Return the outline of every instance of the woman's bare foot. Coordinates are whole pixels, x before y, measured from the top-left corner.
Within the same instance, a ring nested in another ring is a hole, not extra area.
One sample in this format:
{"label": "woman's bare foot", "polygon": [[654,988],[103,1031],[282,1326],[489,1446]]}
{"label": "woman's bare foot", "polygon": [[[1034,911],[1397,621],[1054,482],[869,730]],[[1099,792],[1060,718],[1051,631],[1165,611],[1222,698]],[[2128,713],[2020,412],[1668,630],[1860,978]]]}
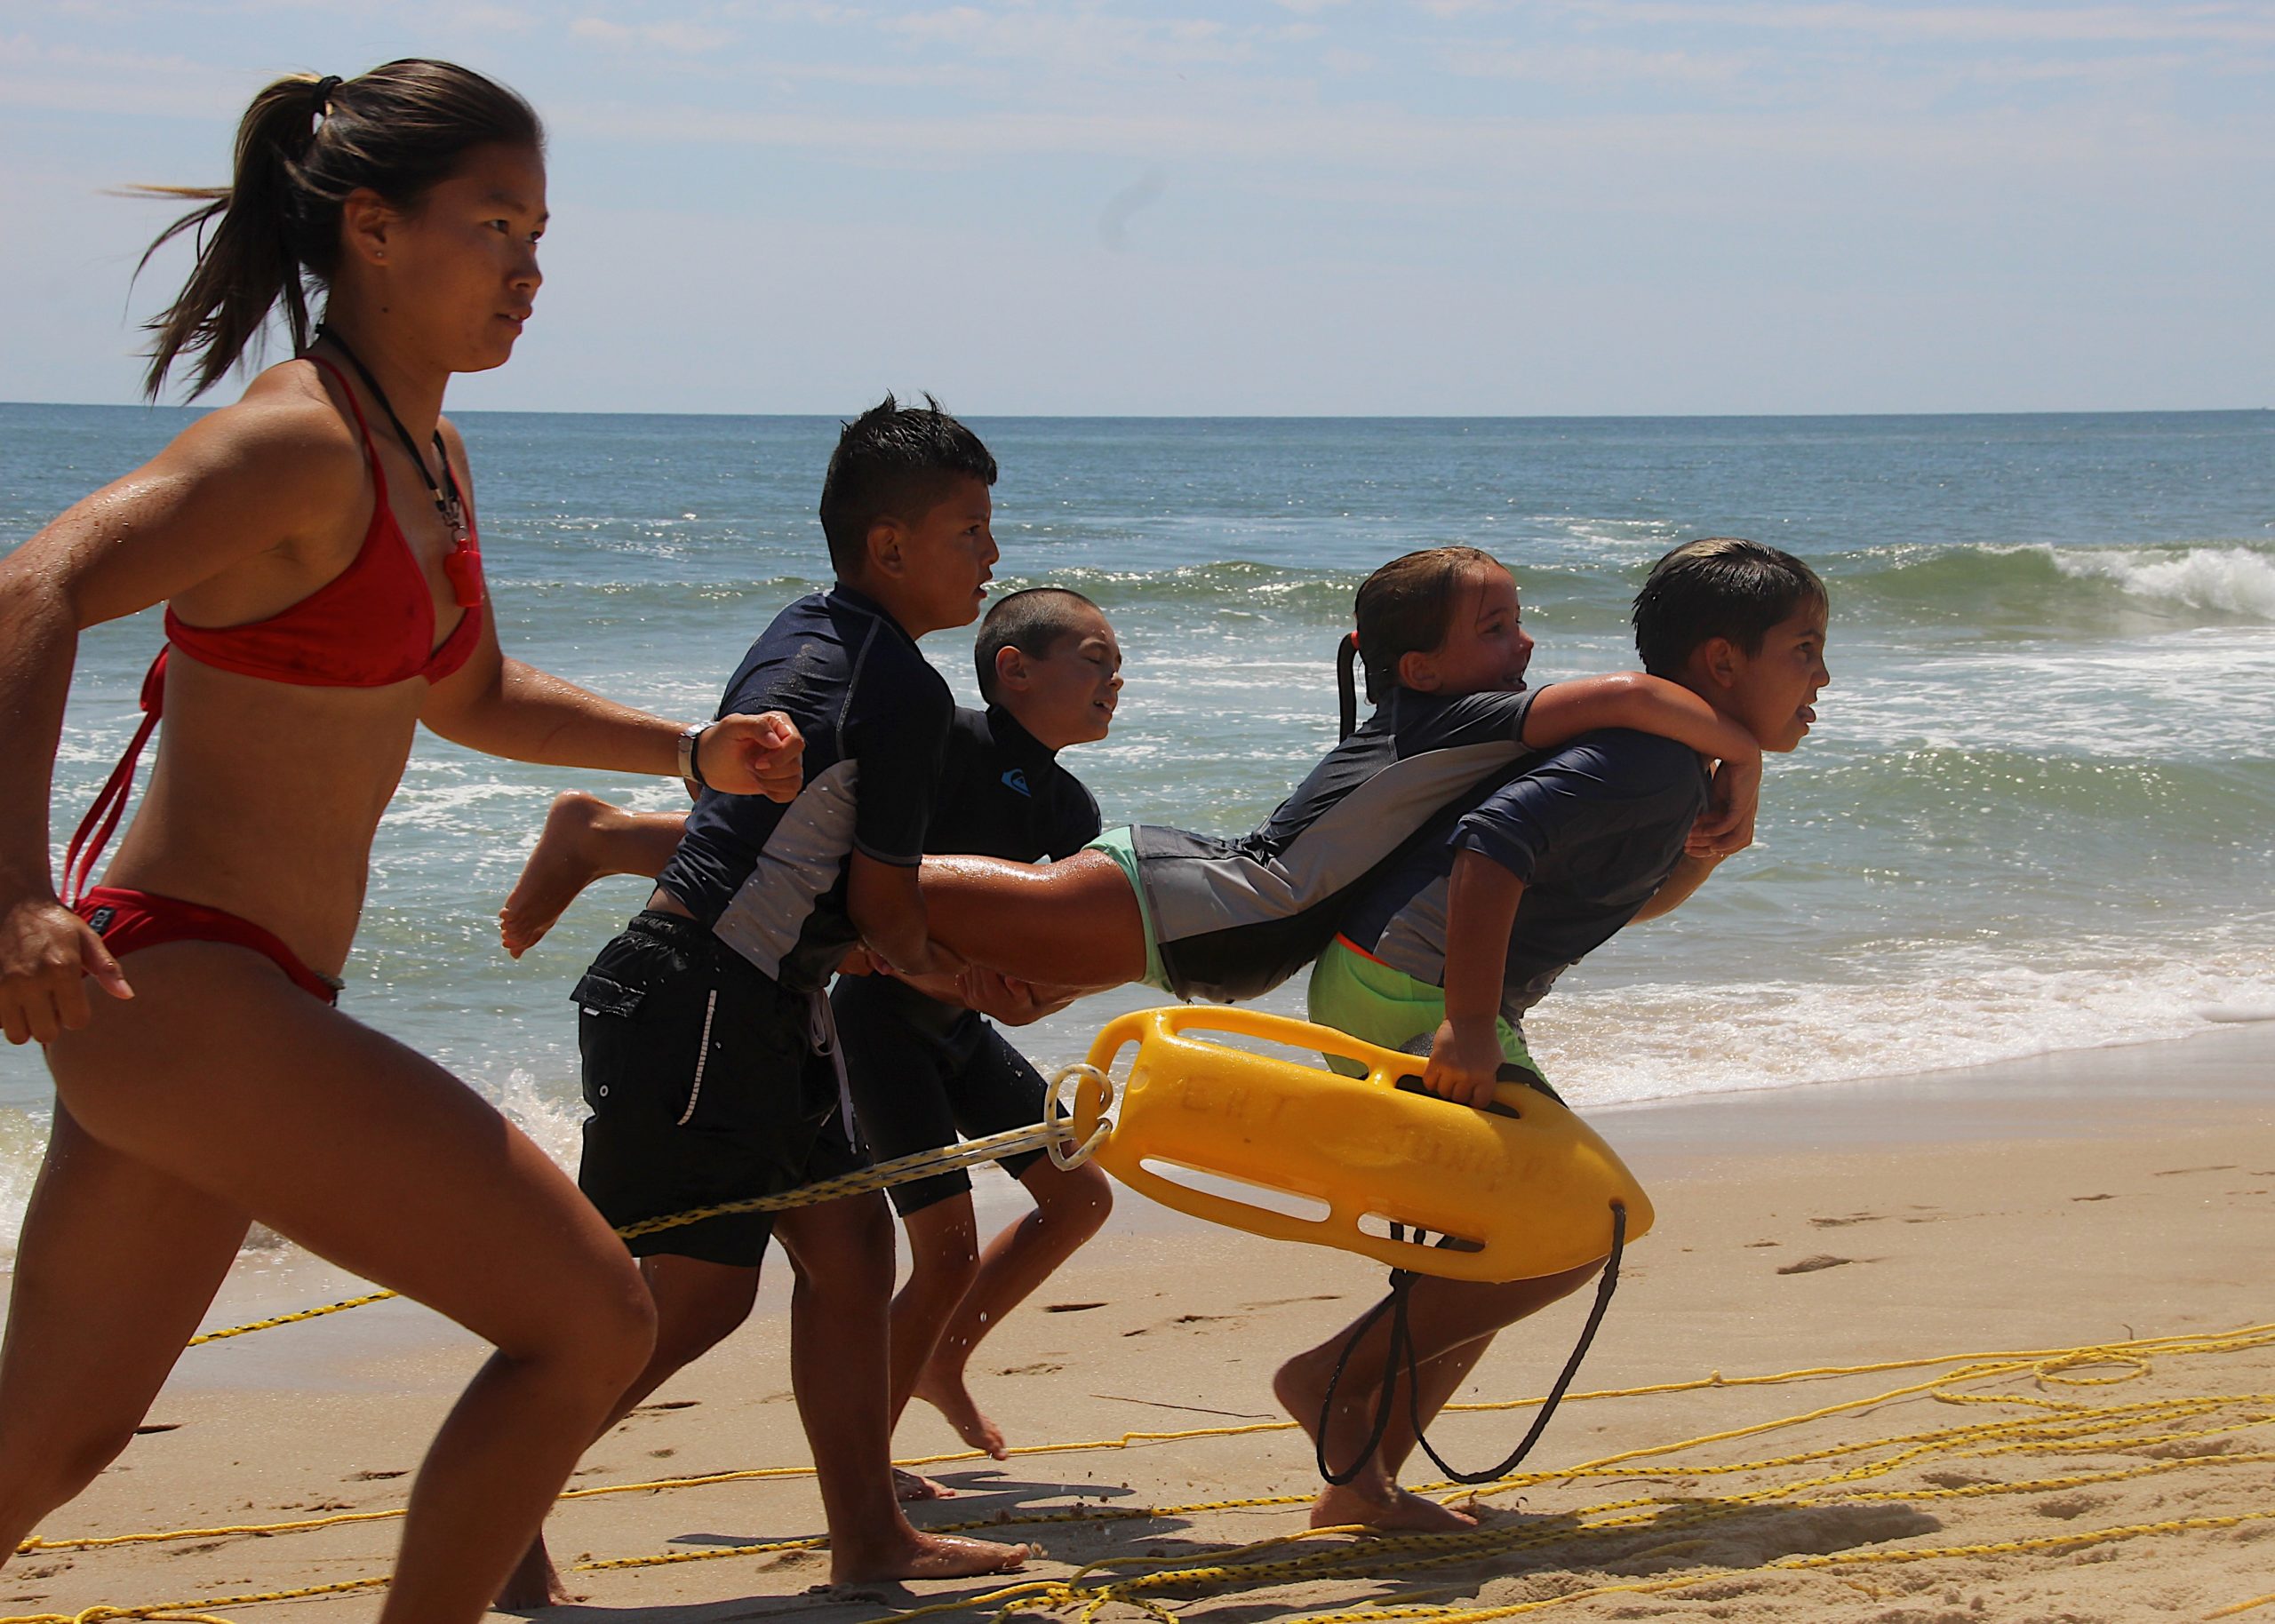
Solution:
{"label": "woman's bare foot", "polygon": [[898,1580],[949,1579],[1020,1570],[1031,1553],[1026,1544],[1006,1544],[962,1537],[903,1530],[906,1537],[857,1550],[833,1544],[831,1576],[832,1584],[858,1584]]}
{"label": "woman's bare foot", "polygon": [[934,1480],[895,1466],[890,1469],[895,1500],[906,1503],[954,1498],[957,1491]]}
{"label": "woman's bare foot", "polygon": [[929,1365],[914,1386],[912,1397],[925,1400],[939,1412],[966,1445],[1000,1461],[1008,1460],[1008,1448],[999,1427],[979,1411],[964,1381],[962,1371],[940,1372]]}
{"label": "woman's bare foot", "polygon": [[499,915],[501,940],[509,955],[518,958],[544,937],[569,904],[586,887],[611,870],[595,856],[595,838],[628,821],[622,810],[587,793],[571,791],[558,794],[548,812],[539,840]]}
{"label": "woman's bare foot", "polygon": [[1314,1529],[1357,1524],[1385,1531],[1437,1532],[1465,1531],[1477,1526],[1476,1517],[1389,1483],[1369,1483],[1364,1477],[1349,1485],[1324,1487],[1314,1500],[1308,1523]]}
{"label": "woman's bare foot", "polygon": [[542,1533],[527,1550],[499,1592],[494,1605],[499,1611],[519,1612],[564,1604],[578,1599],[566,1587],[551,1562]]}

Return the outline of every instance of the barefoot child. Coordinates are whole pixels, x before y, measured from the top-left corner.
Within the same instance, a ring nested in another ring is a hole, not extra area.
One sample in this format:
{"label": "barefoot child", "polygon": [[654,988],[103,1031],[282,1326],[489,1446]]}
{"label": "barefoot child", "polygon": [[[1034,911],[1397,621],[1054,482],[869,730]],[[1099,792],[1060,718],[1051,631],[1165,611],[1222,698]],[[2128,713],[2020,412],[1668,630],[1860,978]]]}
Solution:
{"label": "barefoot child", "polygon": [[[1054,758],[1064,747],[1106,737],[1121,689],[1119,645],[1104,615],[1081,593],[1044,586],[1002,598],[983,620],[974,653],[986,712],[958,709],[951,728],[926,849],[1030,860],[1068,857],[1100,832],[1096,800]],[[1111,1207],[1110,1183],[1095,1166],[1062,1171],[1038,1150],[1002,1159],[1036,1202],[1035,1209],[978,1251],[969,1174],[954,1170],[889,1190],[910,1237],[912,1274],[894,1302],[891,1327],[891,1413],[896,1421],[912,1394],[938,1407],[968,1444],[1002,1458],[1003,1437],[968,1393],[964,1367],[978,1341],[1099,1228]],[[882,1161],[1038,1122],[1046,1087],[1032,1065],[966,1002],[978,986],[856,974],[839,977],[833,998],[858,1122],[872,1156]],[[606,873],[659,874],[681,840],[684,814],[633,814],[584,795],[562,796],[502,917],[507,946],[517,954],[539,937],[579,890]],[[1022,1024],[1062,1006],[1043,990],[990,976],[982,1001],[1002,1019]],[[921,1479],[899,1474],[904,1496],[937,1493]]]}
{"label": "barefoot child", "polygon": [[[1059,749],[1106,736],[1121,686],[1119,643],[1102,612],[1081,593],[1048,586],[1008,595],[989,610],[974,650],[986,712],[957,712],[927,851],[976,853],[1023,861],[1066,858],[1099,834],[1099,809],[1086,788],[1054,760]],[[970,1176],[956,1170],[889,1190],[909,1236],[912,1271],[894,1302],[890,1333],[894,1420],[914,1395],[936,1406],[968,1445],[1004,1459],[1003,1434],[978,1407],[965,1383],[966,1363],[980,1340],[1099,1229],[1112,1206],[1110,1182],[1095,1166],[1062,1171],[1039,1150],[1002,1161],[1036,1205],[978,1252]],[[833,994],[863,1134],[880,1161],[1039,1122],[1047,1087],[1034,1068],[978,1011],[1021,1025],[1071,1001],[1047,989],[975,972],[957,983],[842,975]]]}
{"label": "barefoot child", "polygon": [[[1548,1090],[1524,1047],[1520,1021],[1561,973],[1631,920],[1666,913],[1696,889],[1721,857],[1685,844],[1709,795],[1700,757],[1662,737],[1607,729],[1534,759],[1465,808],[1451,809],[1364,892],[1314,969],[1309,991],[1311,1018],[1383,1047],[1430,1055],[1424,1085],[1441,1096],[1483,1107],[1503,1079]],[[1660,561],[1634,604],[1637,642],[1648,670],[1682,684],[1772,752],[1794,750],[1814,720],[1813,699],[1829,680],[1823,660],[1828,601],[1821,581],[1792,555],[1742,540],[1704,540],[1677,548]],[[1329,1378],[1352,1336],[1360,1334],[1326,1422],[1324,1457],[1335,1471],[1359,1470],[1351,1483],[1323,1488],[1312,1508],[1312,1525],[1449,1530],[1473,1519],[1398,1487],[1397,1470],[1417,1442],[1407,1397],[1394,1394],[1387,1435],[1360,1461],[1386,1381],[1388,1325],[1361,1321],[1284,1365],[1273,1383],[1280,1400],[1307,1431],[1319,1427]],[[1425,1427],[1503,1328],[1580,1287],[1601,1268],[1600,1261],[1556,1276],[1492,1285],[1418,1276],[1408,1302]]]}
{"label": "barefoot child", "polygon": [[[927,858],[922,880],[930,929],[952,951],[1008,975],[1093,989],[1139,980],[1183,998],[1233,1001],[1268,991],[1327,946],[1349,901],[1433,816],[1529,754],[1596,728],[1619,727],[1664,736],[1729,766],[1700,832],[1720,849],[1737,849],[1749,840],[1760,759],[1756,742],[1691,690],[1658,677],[1627,672],[1527,691],[1523,678],[1533,649],[1510,574],[1488,553],[1457,545],[1408,554],[1376,570],[1357,593],[1355,649],[1375,709],[1254,832],[1232,841],[1151,825],[1111,829],[1087,849],[1044,869],[980,857]],[[1356,701],[1345,689],[1346,720]]]}
{"label": "barefoot child", "polygon": [[[914,639],[973,618],[997,553],[989,526],[995,462],[971,431],[938,409],[901,408],[890,397],[846,426],[826,475],[819,512],[839,584],[785,608],[753,646],[728,685],[722,712],[755,704],[787,713],[805,735],[803,789],[786,807],[703,791],[647,907],[600,954],[576,989],[587,1109],[579,1185],[611,1225],[791,1189],[861,1165],[850,1136],[823,985],[856,941],[902,974],[955,973],[962,965],[930,941],[916,875],[954,702]],[[784,1213],[725,1215],[633,1239],[658,1317],[654,1356],[617,1400],[607,1426],[747,1317],[770,1233],[779,1233],[798,1278],[793,1302],[793,1384],[814,1459],[830,1535],[831,1578],[839,1582],[961,1575],[1018,1566],[1026,1548],[918,1533],[899,1512],[890,1479],[887,1341],[892,1253],[884,1203],[867,1193]],[[539,1540],[502,1599],[527,1606],[559,1595]]]}

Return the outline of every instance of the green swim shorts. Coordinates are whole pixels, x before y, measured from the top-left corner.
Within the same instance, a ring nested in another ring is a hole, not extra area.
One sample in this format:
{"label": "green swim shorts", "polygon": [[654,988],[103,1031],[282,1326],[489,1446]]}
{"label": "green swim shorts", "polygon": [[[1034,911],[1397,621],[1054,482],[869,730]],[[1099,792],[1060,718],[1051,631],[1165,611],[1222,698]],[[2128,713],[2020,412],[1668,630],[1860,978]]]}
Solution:
{"label": "green swim shorts", "polygon": [[1136,897],[1145,940],[1145,968],[1143,983],[1174,995],[1166,975],[1160,952],[1158,934],[1150,902],[1141,879],[1130,825],[1106,829],[1084,848],[1099,851],[1113,858],[1123,871]]}
{"label": "green swim shorts", "polygon": [[[1361,952],[1339,936],[1317,959],[1307,991],[1308,1019],[1393,1051],[1425,1055],[1444,1016],[1444,991]],[[1529,1074],[1529,1079],[1555,1097],[1526,1047],[1521,1032],[1504,1018],[1496,1021],[1505,1062]],[[1351,1061],[1327,1056],[1328,1066],[1344,1075],[1361,1076],[1364,1070]]]}

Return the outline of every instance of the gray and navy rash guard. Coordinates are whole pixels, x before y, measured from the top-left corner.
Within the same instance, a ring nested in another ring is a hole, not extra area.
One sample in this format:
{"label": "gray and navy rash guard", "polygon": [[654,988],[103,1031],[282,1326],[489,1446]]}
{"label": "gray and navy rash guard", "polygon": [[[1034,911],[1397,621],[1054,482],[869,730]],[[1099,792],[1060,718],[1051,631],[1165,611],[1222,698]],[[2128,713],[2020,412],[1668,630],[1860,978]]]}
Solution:
{"label": "gray and navy rash guard", "polygon": [[844,906],[847,859],[853,850],[890,865],[914,866],[922,855],[954,703],[950,690],[905,631],[876,602],[842,585],[827,593],[803,597],[783,609],[754,644],[728,684],[718,714],[782,710],[804,735],[802,788],[786,806],[763,797],[704,792],[688,819],[685,834],[658,882],[759,970],[789,986],[808,990],[823,985],[858,935]]}
{"label": "gray and navy rash guard", "polygon": [[1526,882],[1507,949],[1501,1014],[1513,1024],[1547,992],[1559,975],[1623,927],[1673,871],[1696,818],[1707,804],[1707,778],[1697,754],[1675,741],[1623,728],[1590,733],[1535,760],[1465,808],[1449,809],[1398,862],[1386,866],[1353,906],[1340,934],[1378,960],[1432,985],[1443,986],[1450,874],[1459,852],[1476,850]]}
{"label": "gray and navy rash guard", "polygon": [[1357,891],[1440,812],[1528,754],[1521,735],[1535,693],[1496,691],[1448,698],[1398,688],[1354,733],[1328,755],[1261,826],[1239,840],[1226,840],[1155,825],[1136,825],[1131,838],[1163,968],[1171,989],[1181,998],[1234,1001],[1268,991],[1313,959],[1331,941]]}

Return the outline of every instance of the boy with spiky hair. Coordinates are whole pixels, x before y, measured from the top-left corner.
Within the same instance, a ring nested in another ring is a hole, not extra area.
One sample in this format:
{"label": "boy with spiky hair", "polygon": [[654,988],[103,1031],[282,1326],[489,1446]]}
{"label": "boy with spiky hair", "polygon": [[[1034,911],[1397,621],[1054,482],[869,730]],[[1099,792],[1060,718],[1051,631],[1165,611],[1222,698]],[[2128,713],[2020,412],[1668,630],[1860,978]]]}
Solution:
{"label": "boy with spiky hair", "polygon": [[[576,988],[587,1118],[579,1185],[614,1226],[786,1190],[860,1166],[825,985],[857,943],[901,975],[955,975],[963,964],[930,940],[917,879],[954,703],[947,686],[919,653],[916,638],[974,618],[998,553],[990,528],[996,463],[975,434],[937,406],[903,407],[890,397],[845,426],[825,480],[819,512],[837,585],[786,606],[756,640],[727,685],[720,715],[757,707],[788,713],[805,736],[803,787],[788,804],[712,792],[701,784],[693,727],[681,758],[699,794],[646,907],[598,956]],[[658,1314],[657,1347],[608,1424],[739,1325],[750,1311],[769,1236],[778,1231],[800,1280],[793,1303],[792,1382],[814,1456],[830,1537],[832,1578],[840,1582],[968,1574],[1018,1566],[1026,1548],[918,1532],[896,1504],[890,1459],[887,1308],[894,1265],[885,1204],[870,1192],[776,1214],[742,1212],[633,1238]],[[539,1540],[500,1599],[538,1605],[560,1594]]]}

